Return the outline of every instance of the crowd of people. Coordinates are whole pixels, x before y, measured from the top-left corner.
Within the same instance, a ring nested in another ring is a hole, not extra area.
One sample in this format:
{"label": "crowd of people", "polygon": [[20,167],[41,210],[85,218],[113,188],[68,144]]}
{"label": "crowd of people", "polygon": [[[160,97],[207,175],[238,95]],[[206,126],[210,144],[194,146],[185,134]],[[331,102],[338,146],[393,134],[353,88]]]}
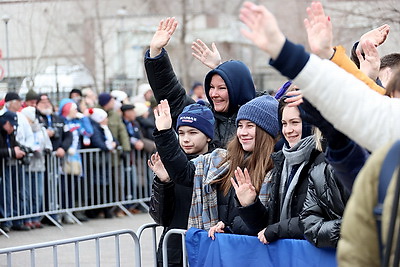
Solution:
{"label": "crowd of people", "polygon": [[[154,123],[152,108],[150,103],[154,102],[151,87],[147,84],[141,84],[140,95],[130,99],[125,92],[117,90],[97,95],[92,89],[72,89],[68,98],[62,99],[56,106],[46,93],[37,94],[33,89],[29,90],[24,100],[15,92],[8,92],[2,101],[3,106],[0,112],[0,161],[2,165],[0,173],[0,188],[2,193],[0,199],[0,218],[9,219],[1,222],[1,228],[5,233],[11,230],[24,231],[43,227],[43,222],[53,223],[42,216],[37,216],[26,218],[28,214],[35,214],[54,209],[67,209],[73,207],[79,196],[76,189],[83,190],[82,182],[89,172],[83,162],[84,155],[79,150],[90,148],[98,148],[102,151],[113,152],[118,157],[136,151],[143,151],[142,155],[156,151],[153,135]],[[110,208],[106,208],[99,210],[89,210],[85,212],[73,212],[77,219],[84,221],[101,215],[108,219],[114,216],[121,216],[125,213],[118,209],[112,212]],[[86,195],[94,195],[96,204],[96,196],[108,192],[109,180],[109,171],[101,169],[90,174],[92,182],[102,184],[100,193],[87,192]],[[61,169],[58,187],[50,188],[48,179],[57,179],[48,177],[50,170],[47,169],[49,162],[48,156],[60,159]],[[57,207],[49,207],[52,191],[59,187],[61,202]],[[51,215],[59,223],[74,223],[73,218],[66,213],[59,215]],[[140,212],[136,206],[128,207],[131,212]],[[108,199],[101,199],[102,204],[113,201],[108,195]],[[25,216],[25,218],[11,219],[19,216]],[[96,171],[96,166],[92,167]]]}
{"label": "crowd of people", "polygon": [[[215,44],[210,48],[199,39],[192,44],[193,56],[210,69],[204,78],[204,84],[196,82],[188,92],[179,81],[171,63],[166,48],[178,25],[176,18],[166,18],[160,22],[143,60],[149,84],[139,87],[140,95],[131,103],[123,92],[101,93],[97,98],[93,91],[71,90],[70,98],[60,101],[57,113],[46,94],[25,97],[25,107],[21,110],[21,100],[16,93],[10,92],[5,96],[5,107],[0,118],[0,155],[11,167],[3,173],[3,184],[18,171],[13,166],[13,160],[23,158],[26,154],[25,146],[31,148],[37,158],[34,164],[38,171],[43,171],[43,153],[54,150],[56,157],[64,157],[68,167],[74,170],[73,162],[81,162],[78,150],[84,147],[97,147],[110,152],[120,145],[123,151],[144,150],[152,153],[147,165],[154,173],[150,206],[150,216],[165,229],[161,239],[167,231],[174,228],[185,229],[192,227],[206,230],[212,240],[222,233],[257,236],[260,242],[267,245],[281,239],[304,239],[317,247],[336,249],[339,266],[379,266],[382,262],[398,267],[400,256],[398,225],[398,168],[386,173],[381,171],[386,155],[400,135],[400,127],[395,114],[400,114],[400,54],[394,53],[380,57],[376,48],[387,39],[391,27],[385,24],[364,34],[351,48],[351,57],[347,56],[343,46],[333,46],[332,21],[325,13],[320,2],[312,2],[306,11],[308,16],[304,21],[311,53],[287,39],[280,29],[274,16],[266,7],[246,1],[241,8],[239,18],[248,28],[241,30],[242,34],[270,57],[269,64],[290,80],[271,95],[256,88],[249,68],[242,61],[230,60],[223,62]],[[183,266],[180,237],[172,237],[168,244],[168,266]],[[39,218],[2,223],[2,230],[24,230],[31,227],[40,227]],[[162,266],[161,240],[157,255],[158,265]],[[381,193],[380,175],[386,177],[386,186]],[[0,214],[10,214],[0,199]],[[153,102],[153,110],[143,103]],[[43,178],[31,177],[37,184]],[[80,167],[74,176],[78,176],[82,171]],[[65,208],[72,203],[64,203]]]}
{"label": "crowd of people", "polygon": [[[187,229],[193,227],[206,230],[213,241],[221,233],[257,236],[260,242],[268,244],[280,239],[304,239],[319,248],[336,248],[339,266],[380,266],[381,262],[395,266],[399,265],[398,217],[399,188],[395,168],[384,174],[386,186],[382,194],[379,174],[386,170],[381,165],[394,141],[399,138],[400,129],[395,116],[400,110],[398,97],[400,74],[400,58],[397,52],[380,58],[376,49],[387,39],[390,29],[386,24],[364,34],[351,49],[351,57],[347,56],[342,46],[333,46],[332,21],[325,14],[321,3],[313,2],[307,9],[307,18],[304,22],[307,32],[311,53],[287,39],[280,29],[273,14],[264,6],[245,1],[241,9],[239,18],[249,29],[242,29],[242,34],[270,56],[270,64],[290,80],[271,96],[256,90],[250,71],[245,64],[236,60],[223,61],[214,43],[211,50],[200,39],[193,43],[193,56],[211,69],[203,79],[208,105],[203,101],[195,102],[186,92],[174,73],[166,48],[178,25],[176,18],[167,18],[160,21],[144,60],[147,76],[158,104],[155,114],[156,129],[154,134],[157,153],[153,154],[148,163],[155,175],[149,213],[156,222],[164,227],[163,236],[171,228]],[[182,266],[182,249],[179,238],[172,237],[168,243],[168,266]],[[163,265],[161,241],[158,251],[158,265]],[[388,157],[395,162],[399,160]]]}

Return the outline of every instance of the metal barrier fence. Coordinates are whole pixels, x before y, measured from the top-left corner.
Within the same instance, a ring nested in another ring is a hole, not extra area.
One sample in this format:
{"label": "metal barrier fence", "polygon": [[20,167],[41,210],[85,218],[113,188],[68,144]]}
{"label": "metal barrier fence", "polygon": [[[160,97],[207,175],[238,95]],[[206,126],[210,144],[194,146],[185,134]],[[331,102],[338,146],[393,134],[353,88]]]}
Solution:
{"label": "metal barrier fence", "polygon": [[[37,250],[42,249],[51,248],[51,251],[47,250],[45,266],[50,266],[51,263],[48,254],[52,254],[53,267],[59,266],[59,247],[70,244],[74,244],[74,266],[81,266],[82,256],[80,247],[83,247],[83,242],[88,241],[94,241],[95,245],[95,266],[100,267],[102,262],[101,259],[101,248],[100,239],[106,239],[104,238],[114,237],[115,259],[115,266],[121,266],[121,235],[127,235],[131,237],[134,242],[134,261],[129,261],[129,266],[134,262],[136,267],[140,267],[141,263],[140,244],[137,235],[131,230],[120,230],[115,231],[91,235],[73,238],[42,243],[3,249],[0,249],[0,259],[1,261],[1,256],[6,255],[7,259],[7,267],[13,266],[13,255],[19,252],[30,252],[30,266],[32,267],[36,266],[37,259]],[[94,261],[87,260],[86,264],[82,264],[86,267],[89,262],[92,265]],[[85,247],[85,256],[89,255],[88,247]],[[62,257],[62,260],[73,260],[69,257]],[[62,264],[65,266],[71,266],[71,262]],[[20,262],[14,266],[22,266]],[[23,263],[23,266],[28,266],[27,264]],[[131,252],[128,256],[132,256]],[[19,259],[22,255],[18,255]],[[43,266],[43,261],[40,266]]]}
{"label": "metal barrier fence", "polygon": [[[78,151],[77,158],[67,161],[68,155],[61,159],[52,154],[46,156],[43,166],[34,165],[30,163],[7,159],[0,160],[0,223],[9,227],[13,224],[19,224],[24,222],[38,220],[44,215],[57,226],[62,227],[54,218],[53,214],[68,214],[73,221],[81,223],[71,212],[117,206],[130,216],[127,206],[135,204],[139,204],[148,209],[146,202],[150,200],[153,175],[146,162],[150,155],[139,151],[133,151],[127,154],[123,153],[119,150],[112,152],[106,152],[99,149],[83,149]],[[6,234],[0,229],[0,233]]]}
{"label": "metal barrier fence", "polygon": [[163,227],[155,223],[149,223],[147,224],[141,225],[137,231],[137,235],[139,239],[139,243],[140,241],[144,230],[151,228],[152,230],[152,240],[153,254],[153,258],[154,266],[156,267],[158,266],[157,261],[157,232],[156,228],[159,227]]}
{"label": "metal barrier fence", "polygon": [[[162,255],[163,267],[168,267],[168,258],[167,247],[170,235],[178,234],[181,235],[182,241],[182,266],[184,267],[188,266],[187,257],[186,245],[185,241],[186,233],[187,230],[177,229],[169,229],[171,230],[167,231],[164,237],[162,245]],[[150,223],[142,225],[139,229],[138,228],[137,234],[140,243],[140,240],[145,229],[152,229],[153,256],[154,262],[154,266],[156,267],[158,266],[157,261],[157,248],[158,250],[157,241],[157,232],[156,228],[159,227],[163,227],[155,223]]]}
{"label": "metal barrier fence", "polygon": [[168,267],[168,259],[167,246],[169,239],[170,236],[174,234],[180,234],[182,239],[182,254],[183,258],[182,259],[183,267],[186,267],[187,265],[187,253],[185,239],[186,234],[186,230],[178,229],[171,229],[165,234],[162,246],[162,248],[163,254],[162,252],[163,258],[163,267]]}

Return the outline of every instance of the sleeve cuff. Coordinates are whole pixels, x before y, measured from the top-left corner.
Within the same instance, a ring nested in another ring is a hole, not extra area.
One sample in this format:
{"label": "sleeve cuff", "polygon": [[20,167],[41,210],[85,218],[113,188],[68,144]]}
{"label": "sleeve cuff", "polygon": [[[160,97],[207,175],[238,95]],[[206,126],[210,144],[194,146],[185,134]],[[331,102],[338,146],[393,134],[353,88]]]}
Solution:
{"label": "sleeve cuff", "polygon": [[150,49],[147,50],[145,54],[145,59],[151,60],[155,60],[159,59],[164,56],[164,55],[166,52],[167,51],[163,48],[162,47],[161,53],[155,57],[150,57]]}
{"label": "sleeve cuff", "polygon": [[269,64],[281,72],[281,74],[289,78],[289,79],[293,79],[299,74],[306,64],[309,59],[310,54],[306,52],[303,46],[297,45],[286,39],[285,43],[279,55],[276,60],[270,60]]}

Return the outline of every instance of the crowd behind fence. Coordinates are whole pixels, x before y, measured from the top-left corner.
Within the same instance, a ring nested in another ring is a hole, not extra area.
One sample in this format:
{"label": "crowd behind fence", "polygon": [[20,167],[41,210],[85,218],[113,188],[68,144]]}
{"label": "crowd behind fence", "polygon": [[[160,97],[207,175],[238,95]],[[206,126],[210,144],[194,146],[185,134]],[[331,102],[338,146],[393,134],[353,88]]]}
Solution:
{"label": "crowd behind fence", "polygon": [[0,160],[1,167],[0,176],[0,223],[18,220],[26,221],[45,216],[56,225],[61,227],[52,215],[59,214],[67,214],[79,223],[78,219],[73,216],[72,212],[117,206],[129,215],[128,207],[135,204],[139,204],[147,208],[146,202],[150,199],[153,175],[151,170],[147,167],[147,160],[150,155],[139,151],[133,151],[124,155],[118,151],[112,152],[106,152],[99,149],[83,149],[78,151],[81,157],[81,167],[77,170],[72,166],[66,166],[67,162],[50,153],[46,157],[46,166],[45,171],[31,171],[31,166],[24,162],[16,160],[4,159]]}

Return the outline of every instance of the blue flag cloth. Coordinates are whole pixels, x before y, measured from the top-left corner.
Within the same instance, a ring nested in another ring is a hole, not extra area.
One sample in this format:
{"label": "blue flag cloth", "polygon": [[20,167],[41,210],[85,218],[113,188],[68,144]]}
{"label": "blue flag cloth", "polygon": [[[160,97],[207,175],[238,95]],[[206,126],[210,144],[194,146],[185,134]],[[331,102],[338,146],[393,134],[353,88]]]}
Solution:
{"label": "blue flag cloth", "polygon": [[312,244],[305,240],[284,239],[265,245],[260,242],[257,237],[253,236],[226,234],[221,234],[217,233],[214,241],[208,237],[206,231],[194,228],[190,228],[186,234],[186,244],[189,264],[191,267],[210,266],[244,266],[283,267],[293,266],[300,267],[304,266],[311,267],[337,267],[336,256],[336,250],[332,249],[323,249],[314,247]]}

